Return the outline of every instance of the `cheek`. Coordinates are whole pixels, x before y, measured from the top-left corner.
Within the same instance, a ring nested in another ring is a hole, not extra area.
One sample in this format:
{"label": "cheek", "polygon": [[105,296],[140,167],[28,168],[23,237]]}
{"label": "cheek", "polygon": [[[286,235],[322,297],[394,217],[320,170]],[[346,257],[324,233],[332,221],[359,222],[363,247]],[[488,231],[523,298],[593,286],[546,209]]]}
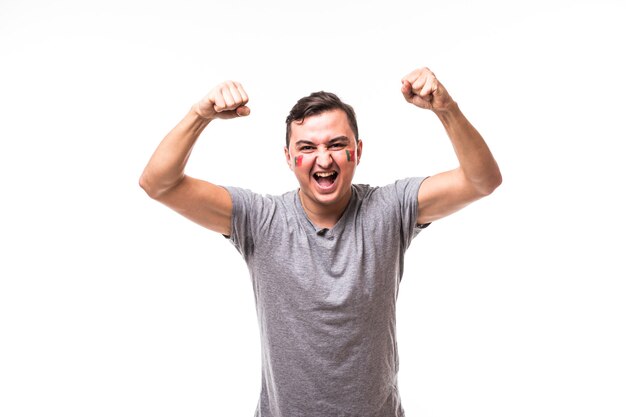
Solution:
{"label": "cheek", "polygon": [[293,157],[293,165],[295,168],[308,170],[313,163],[314,163],[315,157],[314,155],[305,154],[301,154]]}
{"label": "cheek", "polygon": [[345,150],[337,151],[333,153],[333,159],[338,163],[345,163],[352,164],[356,162],[356,152],[353,150],[349,150]]}

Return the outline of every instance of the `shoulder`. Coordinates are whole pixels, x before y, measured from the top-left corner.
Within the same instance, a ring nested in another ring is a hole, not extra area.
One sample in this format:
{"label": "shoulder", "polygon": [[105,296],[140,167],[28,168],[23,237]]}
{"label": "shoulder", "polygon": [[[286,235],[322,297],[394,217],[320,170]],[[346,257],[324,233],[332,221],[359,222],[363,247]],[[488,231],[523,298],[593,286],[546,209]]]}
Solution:
{"label": "shoulder", "polygon": [[231,196],[232,200],[238,200],[244,203],[256,202],[261,203],[286,204],[293,203],[296,193],[295,189],[280,195],[263,194],[244,188],[233,186],[224,186]]}
{"label": "shoulder", "polygon": [[233,216],[236,218],[246,217],[250,220],[257,219],[261,219],[265,222],[268,218],[280,213],[285,213],[285,217],[291,217],[296,209],[297,192],[295,190],[279,195],[263,194],[243,188],[226,186],[225,189],[230,193],[233,204]]}
{"label": "shoulder", "polygon": [[409,199],[416,198],[420,187],[425,177],[411,177],[397,180],[392,183],[381,186],[374,186],[367,184],[353,184],[353,189],[359,200],[366,201],[378,201],[390,203],[404,200],[408,197]]}

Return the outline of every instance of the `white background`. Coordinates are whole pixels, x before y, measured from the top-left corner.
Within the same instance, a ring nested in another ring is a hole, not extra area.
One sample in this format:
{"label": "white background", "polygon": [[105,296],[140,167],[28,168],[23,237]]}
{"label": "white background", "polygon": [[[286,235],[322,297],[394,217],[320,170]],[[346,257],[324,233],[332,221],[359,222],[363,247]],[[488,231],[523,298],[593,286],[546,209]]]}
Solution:
{"label": "white background", "polygon": [[334,92],[356,108],[365,153],[355,181],[379,186],[407,176],[429,175],[456,166],[452,149],[436,116],[406,104],[399,91],[401,77],[418,66],[430,66],[486,139],[503,170],[504,184],[491,196],[431,226],[410,246],[398,304],[398,329],[401,364],[400,390],[408,417],[479,416],[626,416],[626,269],[624,265],[624,75],[625,3],[621,1],[381,1],[101,1],[0,1],[0,278],[0,416],[252,416],[260,388],[260,355],[253,295],[244,261],[223,237],[205,230],[146,197],[136,182],[156,144],[213,85],[227,78],[242,81],[250,96],[251,117],[212,124],[200,139],[187,169],[190,175],[266,193],[283,193],[298,185],[283,159],[284,117],[298,98],[321,89]]}

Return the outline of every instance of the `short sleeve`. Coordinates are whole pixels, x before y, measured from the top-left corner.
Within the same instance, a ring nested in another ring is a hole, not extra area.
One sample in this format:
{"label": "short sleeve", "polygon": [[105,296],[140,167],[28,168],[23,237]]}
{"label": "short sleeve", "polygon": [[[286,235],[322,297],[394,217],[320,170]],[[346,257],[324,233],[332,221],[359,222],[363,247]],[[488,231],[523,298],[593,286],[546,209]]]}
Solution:
{"label": "short sleeve", "polygon": [[425,177],[414,177],[396,181],[392,186],[395,191],[400,207],[400,212],[402,224],[402,235],[405,248],[407,248],[414,237],[429,224],[421,225],[417,225],[418,209],[418,195],[419,189]]}
{"label": "short sleeve", "polygon": [[253,192],[248,190],[236,187],[224,187],[230,194],[233,206],[231,220],[231,234],[227,237],[242,255],[246,260],[253,254],[255,247],[255,241],[262,238],[263,231],[272,219],[275,213],[276,204],[271,198]]}

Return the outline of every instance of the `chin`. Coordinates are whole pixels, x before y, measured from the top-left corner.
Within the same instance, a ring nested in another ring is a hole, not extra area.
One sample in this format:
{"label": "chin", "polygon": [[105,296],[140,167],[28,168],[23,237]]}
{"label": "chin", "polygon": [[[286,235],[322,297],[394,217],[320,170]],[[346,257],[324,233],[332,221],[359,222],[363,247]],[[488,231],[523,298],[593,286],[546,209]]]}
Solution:
{"label": "chin", "polygon": [[325,193],[313,192],[309,194],[318,204],[326,206],[331,206],[340,203],[342,199],[346,192],[342,192],[341,190],[336,190],[329,193]]}
{"label": "chin", "polygon": [[331,206],[338,203],[340,201],[339,200],[338,196],[333,193],[334,194],[316,195],[315,196],[316,203],[327,206]]}

